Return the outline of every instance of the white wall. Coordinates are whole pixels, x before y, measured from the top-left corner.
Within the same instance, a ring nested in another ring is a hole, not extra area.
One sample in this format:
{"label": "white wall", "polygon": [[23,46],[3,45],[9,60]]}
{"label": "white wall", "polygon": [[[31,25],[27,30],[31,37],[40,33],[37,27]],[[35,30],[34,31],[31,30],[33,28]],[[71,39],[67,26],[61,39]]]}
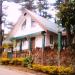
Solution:
{"label": "white wall", "polygon": [[50,35],[48,34],[46,34],[45,39],[45,46],[50,46]]}
{"label": "white wall", "polygon": [[35,40],[35,48],[38,47],[40,47],[41,49],[42,45],[42,36],[40,35],[36,37]]}
{"label": "white wall", "polygon": [[[31,26],[32,22],[31,24],[31,18],[28,14],[26,17],[26,22],[27,20],[26,24],[26,28],[25,26],[24,30],[21,30],[21,34],[24,35],[26,35],[39,32],[43,31],[43,28],[39,26],[37,22],[33,23],[36,25],[33,27]],[[24,34],[24,32],[25,32],[25,33]]]}
{"label": "white wall", "polygon": [[[19,20],[20,23],[16,23],[19,25],[16,25],[15,29],[13,33],[14,33],[13,36],[16,37],[20,36],[27,35],[34,33],[40,32],[44,30],[39,24],[40,23],[35,22],[34,24],[36,25],[33,27],[31,26],[32,22],[31,24],[31,16],[29,15],[25,15],[27,16],[22,16],[21,21],[22,19],[21,23]],[[22,29],[22,23],[23,23],[26,18],[26,23],[25,28]]]}
{"label": "white wall", "polygon": [[[47,33],[46,36],[46,40],[45,44],[46,42],[45,46],[47,46],[54,47],[54,43],[57,42],[57,35],[53,33]],[[53,35],[53,44],[50,43],[50,35]]]}
{"label": "white wall", "polygon": [[27,39],[26,42],[25,40],[23,44],[22,42],[22,50],[28,49],[29,47],[29,41]]}

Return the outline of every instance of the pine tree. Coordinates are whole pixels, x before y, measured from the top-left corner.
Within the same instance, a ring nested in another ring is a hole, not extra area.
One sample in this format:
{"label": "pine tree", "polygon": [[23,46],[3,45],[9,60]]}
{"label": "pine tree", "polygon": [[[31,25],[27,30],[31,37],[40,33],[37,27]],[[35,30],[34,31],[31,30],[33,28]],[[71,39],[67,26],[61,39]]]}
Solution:
{"label": "pine tree", "polygon": [[39,12],[40,16],[42,16],[46,18],[48,17],[52,17],[48,15],[47,11],[49,7],[48,6],[48,1],[46,0],[38,0],[37,3],[37,8]]}
{"label": "pine tree", "polygon": [[21,1],[26,3],[21,5],[24,7],[22,8],[26,8],[30,10],[35,10],[34,1],[35,0],[23,0]]}

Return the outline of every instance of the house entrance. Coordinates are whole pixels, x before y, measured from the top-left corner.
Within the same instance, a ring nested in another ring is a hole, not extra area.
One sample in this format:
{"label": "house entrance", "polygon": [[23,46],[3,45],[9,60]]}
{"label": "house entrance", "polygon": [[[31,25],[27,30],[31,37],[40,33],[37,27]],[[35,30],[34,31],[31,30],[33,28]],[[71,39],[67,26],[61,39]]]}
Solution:
{"label": "house entrance", "polygon": [[31,48],[34,49],[35,47],[35,37],[31,38]]}

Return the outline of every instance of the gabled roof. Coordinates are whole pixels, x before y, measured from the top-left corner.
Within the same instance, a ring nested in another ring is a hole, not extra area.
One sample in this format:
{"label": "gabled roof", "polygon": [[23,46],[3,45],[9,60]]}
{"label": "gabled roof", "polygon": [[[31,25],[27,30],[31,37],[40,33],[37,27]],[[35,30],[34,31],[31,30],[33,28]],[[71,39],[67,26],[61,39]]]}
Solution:
{"label": "gabled roof", "polygon": [[47,30],[55,33],[58,33],[58,25],[55,23],[47,19],[42,17],[35,13],[27,9],[25,9],[25,13],[26,12],[32,17],[40,23],[40,26],[44,28],[46,32]]}
{"label": "gabled roof", "polygon": [[[12,35],[14,33],[14,29],[16,31],[16,27],[18,27],[19,23],[21,27],[22,22],[24,22],[24,21],[21,22],[21,19],[23,20],[24,18],[22,19],[22,16],[26,13],[31,16],[31,18],[38,22],[39,23],[38,25],[40,25],[44,29],[44,31],[50,31],[50,32],[53,32],[57,34],[58,33],[58,25],[57,24],[50,21],[51,21],[40,16],[39,15],[27,9],[24,9],[24,11],[23,11],[23,15],[20,16],[19,20],[17,21],[17,23],[15,24],[14,28],[11,30],[11,32],[9,33],[9,36],[8,36],[10,38],[12,37]],[[21,35],[25,37],[25,35]],[[21,24],[20,24],[21,23]],[[22,33],[22,32],[21,32]]]}

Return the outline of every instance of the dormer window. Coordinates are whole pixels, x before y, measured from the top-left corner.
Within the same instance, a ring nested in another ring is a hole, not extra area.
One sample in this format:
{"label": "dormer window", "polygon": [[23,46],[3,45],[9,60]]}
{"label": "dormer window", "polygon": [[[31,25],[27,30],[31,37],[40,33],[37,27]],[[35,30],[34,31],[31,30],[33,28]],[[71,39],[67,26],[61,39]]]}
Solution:
{"label": "dormer window", "polygon": [[24,22],[22,25],[22,29],[24,29],[26,25],[26,18]]}

